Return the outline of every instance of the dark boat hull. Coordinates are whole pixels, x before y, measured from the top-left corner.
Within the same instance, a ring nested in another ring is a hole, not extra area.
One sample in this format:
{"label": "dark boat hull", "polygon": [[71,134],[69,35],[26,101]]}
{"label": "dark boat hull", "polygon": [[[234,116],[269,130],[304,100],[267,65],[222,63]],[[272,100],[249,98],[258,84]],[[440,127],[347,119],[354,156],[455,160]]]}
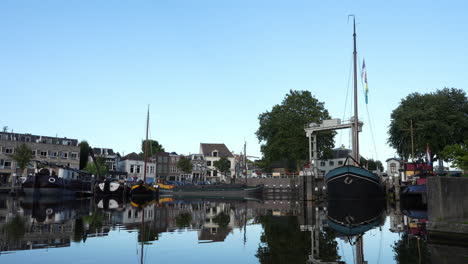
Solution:
{"label": "dark boat hull", "polygon": [[46,196],[71,196],[76,195],[79,193],[90,193],[92,184],[91,181],[71,180],[66,180],[62,178],[55,176],[35,176],[27,179],[22,185],[22,189],[25,194],[29,196],[33,195]]}
{"label": "dark boat hull", "polygon": [[346,166],[339,167],[327,173],[326,179],[328,195],[328,199],[379,199],[384,197],[384,191],[378,176],[362,168],[348,165]]}

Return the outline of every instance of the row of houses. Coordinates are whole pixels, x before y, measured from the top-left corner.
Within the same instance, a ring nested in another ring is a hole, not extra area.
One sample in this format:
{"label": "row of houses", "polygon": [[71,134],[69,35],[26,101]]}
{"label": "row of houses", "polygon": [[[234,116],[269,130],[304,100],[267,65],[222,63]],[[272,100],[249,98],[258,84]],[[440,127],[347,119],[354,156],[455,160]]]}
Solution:
{"label": "row of houses", "polygon": [[[150,157],[147,164],[147,181],[165,180],[174,181],[206,181],[219,182],[228,181],[230,177],[239,177],[243,175],[255,176],[252,164],[244,165],[244,156],[236,154],[229,150],[225,144],[219,143],[200,143],[199,154],[180,155],[174,152],[159,152]],[[32,149],[33,160],[45,161],[78,169],[80,162],[80,150],[77,139],[71,139],[64,137],[53,137],[5,132],[0,132],[0,185],[6,184],[13,178],[21,173],[11,156],[20,144],[25,143]],[[110,148],[92,148],[95,156],[104,158],[110,177],[127,180],[136,180],[143,179],[144,169],[144,160],[138,153],[132,153],[122,156]],[[346,162],[346,158],[351,154],[351,150],[343,147],[333,149],[333,157],[327,160],[319,160],[317,165],[320,173],[326,173],[332,169],[341,166]],[[224,174],[218,171],[214,163],[224,157],[230,162],[230,170]],[[400,163],[399,159],[388,159],[387,164],[387,175],[392,175],[399,170]],[[189,159],[193,168],[190,173],[181,171],[176,165],[182,157]],[[273,172],[285,173],[285,164],[278,164],[273,170]],[[35,163],[28,167],[28,174],[34,173]],[[92,162],[91,156],[88,161]]]}
{"label": "row of houses", "polygon": [[[32,151],[31,155],[33,160],[48,162],[70,167],[75,169],[79,169],[80,150],[77,139],[71,139],[64,137],[52,137],[27,134],[21,134],[9,132],[0,132],[0,186],[7,184],[17,175],[22,173],[11,156],[22,143],[26,144]],[[33,161],[27,169],[27,173],[30,174],[34,173],[36,165]]]}
{"label": "row of houses", "polygon": [[[222,182],[227,180],[227,178],[239,175],[239,170],[236,171],[236,158],[225,144],[200,143],[200,154],[180,155],[174,152],[158,152],[148,158],[147,165],[146,178],[148,182],[153,182],[157,180],[182,181],[203,181]],[[113,149],[95,148],[93,150],[95,156],[104,158],[107,167],[110,171],[110,175],[123,180],[137,181],[143,179],[144,175],[144,160],[142,156],[134,152],[123,156],[114,153]],[[230,171],[224,174],[219,172],[214,163],[223,157],[230,162]],[[177,166],[177,162],[183,157],[191,161],[192,169],[189,173],[181,171]],[[89,158],[90,163],[93,160]]]}

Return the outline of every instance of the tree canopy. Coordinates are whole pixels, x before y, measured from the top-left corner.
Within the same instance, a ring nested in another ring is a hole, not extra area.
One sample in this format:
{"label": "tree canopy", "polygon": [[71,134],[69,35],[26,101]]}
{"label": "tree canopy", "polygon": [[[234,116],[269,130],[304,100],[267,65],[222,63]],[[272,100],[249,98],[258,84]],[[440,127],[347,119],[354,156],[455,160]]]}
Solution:
{"label": "tree canopy", "polygon": [[231,164],[229,160],[225,157],[222,157],[218,160],[213,162],[213,166],[217,168],[218,170],[219,171],[225,175],[226,173],[226,172],[230,171]]}
{"label": "tree canopy", "polygon": [[79,162],[80,164],[79,166],[80,170],[84,169],[87,165],[89,153],[89,145],[87,141],[82,141],[79,143],[80,151],[80,158]]}
{"label": "tree canopy", "polygon": [[464,139],[468,139],[468,101],[465,92],[460,89],[450,88],[445,88],[432,93],[423,94],[417,93],[412,93],[402,100],[400,104],[391,114],[391,121],[388,132],[389,136],[388,141],[389,145],[395,149],[402,158],[407,159],[411,154],[411,136],[410,127],[412,122],[413,126],[415,158],[420,158],[424,156],[426,152],[426,146],[429,145],[432,159],[437,160],[444,147],[448,145],[463,143]]}
{"label": "tree canopy", "polygon": [[[272,109],[259,115],[259,127],[256,134],[261,144],[261,150],[267,163],[280,160],[287,159],[290,170],[295,170],[307,162],[308,158],[308,140],[304,130],[304,126],[312,122],[319,123],[323,120],[331,118],[323,103],[318,101],[309,91],[301,91],[291,90],[279,105],[275,105]],[[331,130],[326,132],[320,132],[317,137],[317,146],[320,158],[328,158],[331,153],[331,149],[334,144],[333,136],[337,133]]]}
{"label": "tree canopy", "polygon": [[447,161],[452,163],[452,167],[457,167],[465,171],[468,171],[468,139],[461,144],[457,144],[449,145],[445,147],[441,154],[441,158]]}
{"label": "tree canopy", "polygon": [[[98,174],[102,179],[107,174],[108,170],[106,166],[105,165],[105,158],[103,157],[97,157],[96,160],[96,165],[94,162],[90,163],[89,162],[84,170],[85,171],[91,174],[98,176]],[[98,173],[99,170],[99,174]]]}
{"label": "tree canopy", "polygon": [[181,157],[177,163],[176,166],[177,168],[186,173],[191,173],[192,171],[192,166],[191,162],[188,158],[184,157]]}
{"label": "tree canopy", "polygon": [[[154,140],[148,140],[148,157],[152,156],[153,155],[158,152],[165,152],[165,150],[164,148],[158,141]],[[142,152],[141,155],[144,156],[146,139],[145,141],[144,139],[142,142],[141,148]]]}
{"label": "tree canopy", "polygon": [[11,155],[12,159],[17,163],[18,167],[22,170],[24,170],[32,160],[32,151],[25,143],[21,143],[15,150],[15,151],[16,152]]}

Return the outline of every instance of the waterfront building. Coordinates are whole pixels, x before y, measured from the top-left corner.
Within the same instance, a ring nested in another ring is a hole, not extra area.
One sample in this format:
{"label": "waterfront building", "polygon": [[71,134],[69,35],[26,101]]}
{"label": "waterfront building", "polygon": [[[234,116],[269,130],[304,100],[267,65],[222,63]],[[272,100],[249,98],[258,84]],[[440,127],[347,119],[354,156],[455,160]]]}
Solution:
{"label": "waterfront building", "polygon": [[[20,145],[24,143],[32,150],[32,159],[70,167],[70,168],[79,169],[79,151],[78,140],[64,137],[53,137],[5,132],[0,132],[0,184],[3,185],[12,181],[15,176],[23,173],[17,166],[16,162],[10,157]],[[27,174],[33,174],[36,165],[33,161],[28,168]]]}
{"label": "waterfront building", "polygon": [[338,148],[332,149],[332,158],[325,160],[318,160],[318,167],[319,173],[323,174],[324,175],[333,169],[344,165],[347,158],[352,155],[352,150],[345,148],[343,144],[340,148]]}
{"label": "waterfront building", "polygon": [[169,179],[169,166],[170,154],[167,152],[157,152],[150,158],[153,159],[156,163],[156,169],[157,167],[156,173],[156,177],[158,180],[162,180],[164,181]]}
{"label": "waterfront building", "polygon": [[184,156],[176,154],[178,153],[172,152],[170,153],[169,154],[169,162],[168,164],[169,168],[168,179],[172,181],[176,180],[181,181],[180,176],[182,172],[180,170],[177,166],[178,161]]}
{"label": "waterfront building", "polygon": [[192,179],[195,181],[204,181],[206,180],[207,170],[208,170],[206,162],[202,154],[191,154],[186,158],[190,159],[192,166]]}
{"label": "waterfront building", "polygon": [[[126,179],[127,177],[127,172],[119,170],[119,163],[121,159],[120,153],[116,153],[112,150],[114,149],[107,148],[92,148],[95,158],[96,158],[100,157],[104,159],[104,163],[106,167],[108,170],[107,176],[109,176],[115,179]],[[88,164],[93,163],[93,159],[90,155],[88,158]]]}
{"label": "waterfront building", "polygon": [[399,176],[400,170],[404,169],[403,168],[404,162],[402,159],[398,158],[390,158],[386,160],[387,165],[386,166],[386,172],[388,177],[394,178]]}
{"label": "waterfront building", "polygon": [[[119,171],[127,172],[127,180],[133,181],[144,180],[144,158],[134,152],[133,152],[123,157],[122,157],[118,164]],[[147,171],[146,182],[154,182],[156,175],[156,170],[157,166],[154,158],[150,158],[147,163]]]}
{"label": "waterfront building", "polygon": [[[113,151],[113,149],[107,148],[92,148],[94,155],[96,158],[100,157],[104,158],[105,165],[109,171],[116,171],[118,167],[118,164],[121,158],[120,154]],[[92,158],[90,155],[88,158],[88,163],[93,162]]]}
{"label": "waterfront building", "polygon": [[[207,170],[206,175],[207,179],[211,181],[215,181],[220,182],[226,181],[226,176],[234,175],[235,171],[235,160],[233,155],[226,146],[225,144],[216,144],[200,143],[200,152],[203,156],[206,161]],[[230,171],[226,173],[228,175],[223,175],[222,173],[218,172],[216,167],[214,167],[214,162],[220,160],[222,156],[228,159],[230,163]]]}

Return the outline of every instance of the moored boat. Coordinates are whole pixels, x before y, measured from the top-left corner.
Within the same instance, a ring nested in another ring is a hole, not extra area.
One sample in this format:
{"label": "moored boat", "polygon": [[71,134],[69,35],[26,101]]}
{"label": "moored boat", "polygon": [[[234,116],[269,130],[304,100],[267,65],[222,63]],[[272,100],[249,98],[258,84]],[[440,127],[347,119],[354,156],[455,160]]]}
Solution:
{"label": "moored boat", "polygon": [[42,168],[36,172],[34,176],[28,177],[22,185],[22,190],[26,195],[53,196],[70,196],[84,194],[90,194],[92,187],[92,180],[74,170],[59,168],[55,170],[51,168]]}
{"label": "moored boat", "polygon": [[[359,165],[360,156],[359,153],[359,140],[360,124],[358,118],[357,84],[357,62],[356,39],[356,28],[354,23],[353,25],[353,32],[354,49],[353,53],[354,83],[354,116],[352,119],[352,158],[351,156],[345,161],[343,166],[334,169],[328,172],[326,176],[326,181],[329,199],[356,199],[379,198],[384,198],[384,191],[380,177],[376,175]],[[367,84],[367,74],[365,81]],[[352,160],[351,164],[347,163]]]}

